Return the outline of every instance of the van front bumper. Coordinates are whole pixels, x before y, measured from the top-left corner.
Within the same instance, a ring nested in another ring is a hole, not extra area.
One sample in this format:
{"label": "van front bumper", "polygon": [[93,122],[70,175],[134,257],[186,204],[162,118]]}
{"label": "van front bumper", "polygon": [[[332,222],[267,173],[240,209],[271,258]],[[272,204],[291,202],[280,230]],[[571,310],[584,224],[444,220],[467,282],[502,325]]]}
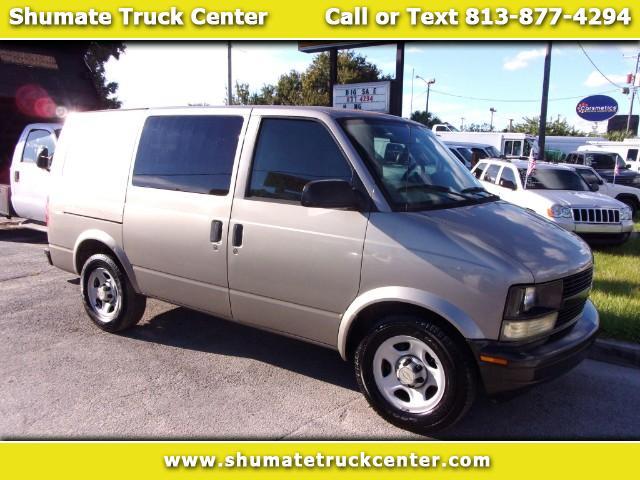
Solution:
{"label": "van front bumper", "polygon": [[[525,345],[513,345],[506,342],[483,340],[471,340],[470,344],[478,363],[480,374],[486,393],[491,396],[524,389],[543,382],[551,380],[569,371],[584,359],[599,330],[599,315],[591,301],[587,301],[580,318],[572,327],[557,333],[542,342]],[[503,360],[504,365],[482,361],[480,356]]]}

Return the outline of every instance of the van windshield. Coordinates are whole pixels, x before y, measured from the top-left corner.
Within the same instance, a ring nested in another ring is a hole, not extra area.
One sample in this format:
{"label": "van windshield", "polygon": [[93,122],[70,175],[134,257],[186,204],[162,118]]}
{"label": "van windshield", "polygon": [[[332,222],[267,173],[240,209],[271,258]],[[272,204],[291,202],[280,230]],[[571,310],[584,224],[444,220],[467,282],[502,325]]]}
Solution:
{"label": "van windshield", "polygon": [[497,197],[486,191],[478,181],[429,130],[424,127],[400,120],[365,118],[349,118],[339,121],[349,138],[369,168],[394,210],[403,211],[413,211],[454,207],[497,200]]}

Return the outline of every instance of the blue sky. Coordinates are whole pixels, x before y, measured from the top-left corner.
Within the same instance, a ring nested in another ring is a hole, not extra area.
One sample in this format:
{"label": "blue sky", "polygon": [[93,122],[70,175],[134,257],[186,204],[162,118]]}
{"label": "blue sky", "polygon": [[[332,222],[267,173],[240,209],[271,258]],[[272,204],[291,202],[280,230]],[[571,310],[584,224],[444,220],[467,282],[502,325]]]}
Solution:
{"label": "blue sky", "polygon": [[[485,42],[461,43],[417,42],[406,44],[403,115],[408,116],[410,111],[412,70],[421,77],[437,79],[431,90],[430,110],[444,120],[459,126],[463,116],[465,124],[489,122],[491,106],[497,110],[494,120],[496,128],[504,128],[512,117],[516,123],[524,116],[539,115],[545,43]],[[125,107],[183,105],[194,103],[224,104],[226,82],[226,43],[189,43],[132,43],[118,61],[112,59],[106,66],[107,78],[120,83],[118,94]],[[578,99],[554,100],[560,98],[605,93],[618,100],[621,114],[629,111],[629,98],[600,75],[576,43],[555,43],[553,49],[550,90],[549,117],[560,116],[584,130],[591,130],[593,125],[580,119],[574,112]],[[250,84],[252,91],[267,83],[274,83],[280,75],[292,69],[303,70],[312,59],[312,55],[298,52],[296,43],[274,42],[250,43],[238,42],[233,44],[233,80]],[[624,57],[636,54],[640,49],[640,42],[622,44],[612,43],[584,43],[583,47],[602,72],[616,84],[623,85],[635,66],[635,59]],[[395,47],[390,45],[358,49],[385,72],[393,75],[395,71]],[[426,95],[423,81],[414,80],[413,110],[424,109]],[[489,102],[460,98],[452,95],[496,99]],[[527,102],[508,102],[499,100],[534,100]],[[636,113],[640,112],[640,100],[634,107]],[[602,130],[606,127],[603,123],[597,127]]]}

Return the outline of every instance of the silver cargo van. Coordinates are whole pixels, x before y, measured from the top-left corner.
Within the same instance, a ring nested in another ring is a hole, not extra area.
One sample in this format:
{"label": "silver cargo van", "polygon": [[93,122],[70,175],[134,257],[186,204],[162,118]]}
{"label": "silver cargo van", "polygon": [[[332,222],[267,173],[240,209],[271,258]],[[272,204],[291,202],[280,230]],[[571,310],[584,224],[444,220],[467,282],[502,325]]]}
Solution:
{"label": "silver cargo van", "polygon": [[420,124],[390,116],[325,108],[254,107],[152,109],[71,114],[62,131],[53,168],[53,184],[48,205],[50,261],[59,268],[81,275],[81,296],[88,315],[98,327],[113,333],[133,326],[142,318],[148,296],[335,349],[343,358],[354,362],[358,384],[373,408],[391,423],[425,434],[452,424],[467,411],[479,389],[493,395],[525,388],[568,371],[582,359],[598,331],[598,314],[588,298],[592,283],[592,253],[582,240],[539,216],[490,195],[433,134]]}

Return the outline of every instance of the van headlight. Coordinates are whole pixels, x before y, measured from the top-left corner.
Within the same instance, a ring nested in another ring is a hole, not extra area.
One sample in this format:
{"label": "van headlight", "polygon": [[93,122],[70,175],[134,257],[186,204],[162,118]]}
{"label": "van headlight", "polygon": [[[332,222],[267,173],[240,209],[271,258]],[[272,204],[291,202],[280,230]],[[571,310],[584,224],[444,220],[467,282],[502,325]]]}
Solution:
{"label": "van headlight", "polygon": [[548,208],[547,211],[548,216],[552,218],[572,218],[572,212],[571,208],[564,206],[555,204]]}
{"label": "van headlight", "polygon": [[632,212],[631,208],[627,207],[624,207],[620,209],[620,219],[621,221],[632,220]]}
{"label": "van headlight", "polygon": [[501,332],[501,339],[508,341],[522,340],[540,335],[552,330],[555,326],[559,310],[562,304],[563,283],[561,280],[542,284],[523,286],[514,286],[510,288],[507,298]]}

